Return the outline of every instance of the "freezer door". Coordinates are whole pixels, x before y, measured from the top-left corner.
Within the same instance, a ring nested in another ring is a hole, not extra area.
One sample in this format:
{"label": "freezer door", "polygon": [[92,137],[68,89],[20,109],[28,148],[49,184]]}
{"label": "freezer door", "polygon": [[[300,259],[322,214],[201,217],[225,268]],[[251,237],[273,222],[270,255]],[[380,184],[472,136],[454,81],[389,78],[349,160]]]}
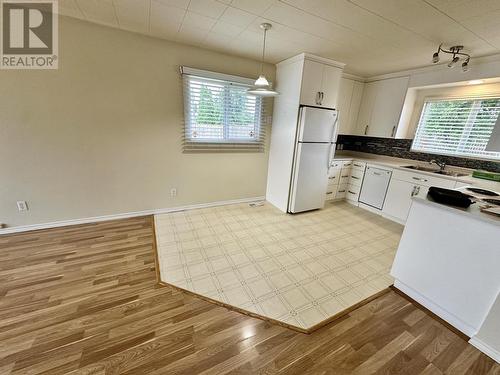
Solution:
{"label": "freezer door", "polygon": [[334,142],[336,134],[336,125],[337,112],[334,110],[309,107],[301,107],[299,123],[299,127],[298,142]]}
{"label": "freezer door", "polygon": [[294,213],[322,208],[324,207],[325,197],[328,179],[329,159],[332,144],[322,143],[299,143],[297,146],[289,205],[288,211]]}

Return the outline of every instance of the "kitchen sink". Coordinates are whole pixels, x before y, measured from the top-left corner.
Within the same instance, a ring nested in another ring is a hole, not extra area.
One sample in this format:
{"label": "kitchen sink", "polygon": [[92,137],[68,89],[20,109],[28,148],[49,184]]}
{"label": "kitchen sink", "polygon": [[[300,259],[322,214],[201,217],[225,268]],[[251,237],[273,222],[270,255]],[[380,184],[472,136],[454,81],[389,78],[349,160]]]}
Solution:
{"label": "kitchen sink", "polygon": [[467,174],[465,173],[460,173],[453,171],[436,169],[436,168],[421,166],[415,165],[412,165],[408,166],[403,166],[403,168],[428,172],[449,176],[456,177],[460,177],[467,176]]}
{"label": "kitchen sink", "polygon": [[420,166],[415,165],[412,165],[408,166],[403,166],[403,168],[407,168],[410,169],[423,171],[435,173],[440,172],[440,170],[435,168]]}
{"label": "kitchen sink", "polygon": [[440,170],[433,172],[433,173],[450,176],[457,177],[461,177],[469,175],[465,173],[459,173],[454,171],[450,171],[444,170],[445,171]]}

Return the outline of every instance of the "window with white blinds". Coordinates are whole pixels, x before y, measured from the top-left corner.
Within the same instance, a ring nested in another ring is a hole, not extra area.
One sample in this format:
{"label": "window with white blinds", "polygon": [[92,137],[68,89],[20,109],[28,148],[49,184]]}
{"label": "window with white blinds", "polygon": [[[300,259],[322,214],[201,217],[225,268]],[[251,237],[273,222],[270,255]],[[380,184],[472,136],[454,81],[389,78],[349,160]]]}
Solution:
{"label": "window with white blinds", "polygon": [[484,151],[491,136],[500,112],[500,98],[478,98],[476,99],[429,99],[425,101],[423,109],[412,146],[412,150],[431,153],[463,157],[474,157],[478,158],[500,160],[500,152]]}
{"label": "window with white blinds", "polygon": [[209,76],[205,76],[183,73],[184,86],[185,118],[184,151],[263,151],[265,142],[264,107],[263,98],[247,94],[247,90],[251,85],[249,80],[241,78],[249,83],[238,82],[225,79],[211,78],[218,73],[207,72]]}

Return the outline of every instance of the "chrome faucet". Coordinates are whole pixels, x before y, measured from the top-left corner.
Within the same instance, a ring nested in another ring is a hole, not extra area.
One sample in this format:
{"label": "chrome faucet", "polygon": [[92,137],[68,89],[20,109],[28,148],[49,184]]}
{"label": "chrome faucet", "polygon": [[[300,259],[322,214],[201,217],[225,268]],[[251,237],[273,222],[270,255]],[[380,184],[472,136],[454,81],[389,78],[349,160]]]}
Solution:
{"label": "chrome faucet", "polygon": [[446,163],[445,162],[441,162],[437,160],[433,159],[428,163],[433,164],[435,164],[439,166],[440,170],[440,171],[444,171],[446,166]]}

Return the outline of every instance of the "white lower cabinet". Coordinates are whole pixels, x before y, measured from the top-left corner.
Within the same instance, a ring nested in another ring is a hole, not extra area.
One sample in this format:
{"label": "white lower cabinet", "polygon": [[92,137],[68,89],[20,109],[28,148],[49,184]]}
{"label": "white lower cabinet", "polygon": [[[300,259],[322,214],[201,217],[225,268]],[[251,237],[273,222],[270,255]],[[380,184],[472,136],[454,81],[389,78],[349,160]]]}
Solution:
{"label": "white lower cabinet", "polygon": [[395,170],[391,179],[383,209],[383,215],[401,223],[405,223],[411,207],[413,197],[417,196],[422,198],[426,197],[429,187],[434,186],[445,188],[455,188],[456,181],[404,171],[399,171]]}
{"label": "white lower cabinet", "polygon": [[353,161],[352,166],[350,170],[347,188],[346,196],[345,197],[348,202],[355,205],[358,205],[359,197],[360,192],[365,172],[366,163],[357,161]]}
{"label": "white lower cabinet", "polygon": [[327,187],[325,200],[332,200],[336,198],[337,188],[338,190],[338,185],[328,185]]}
{"label": "white lower cabinet", "polygon": [[416,190],[419,185],[404,181],[395,179],[392,179],[389,185],[386,198],[383,209],[383,214],[391,217],[401,222],[406,221],[411,205],[411,199],[415,194]]}
{"label": "white lower cabinet", "polygon": [[346,198],[347,191],[348,185],[346,184],[341,184],[343,185],[339,185],[337,191],[335,198],[336,199],[342,199]]}
{"label": "white lower cabinet", "polygon": [[382,215],[394,221],[404,224],[408,216],[412,203],[412,198],[416,196],[422,198],[426,197],[429,187],[433,186],[451,189],[465,185],[465,183],[428,174],[419,173],[413,171],[373,165],[382,169],[392,170],[392,174],[385,198],[382,210],[372,208],[359,202],[360,193],[363,185],[367,163],[354,159],[332,159],[329,175],[329,181],[326,200],[338,200],[343,199],[352,204],[364,208]]}
{"label": "white lower cabinet", "polygon": [[352,164],[352,159],[331,160],[328,178],[328,183],[326,195],[326,200],[331,200],[344,199],[346,195],[347,187],[349,181],[351,168]]}
{"label": "white lower cabinet", "polygon": [[347,191],[346,198],[348,201],[352,201],[350,203],[358,204],[360,188],[362,187],[356,185],[348,184],[347,187]]}

